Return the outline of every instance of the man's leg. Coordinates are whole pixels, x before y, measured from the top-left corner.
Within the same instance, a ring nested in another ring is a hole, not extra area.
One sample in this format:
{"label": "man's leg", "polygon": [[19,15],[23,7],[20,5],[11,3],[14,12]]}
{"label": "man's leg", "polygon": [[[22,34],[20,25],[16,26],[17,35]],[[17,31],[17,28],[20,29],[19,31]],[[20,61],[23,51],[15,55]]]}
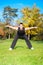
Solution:
{"label": "man's leg", "polygon": [[24,38],[30,50],[32,47],[32,46],[26,35],[24,35]]}
{"label": "man's leg", "polygon": [[13,50],[15,46],[18,39],[18,35],[16,33],[16,36],[15,36],[11,46],[11,47]]}

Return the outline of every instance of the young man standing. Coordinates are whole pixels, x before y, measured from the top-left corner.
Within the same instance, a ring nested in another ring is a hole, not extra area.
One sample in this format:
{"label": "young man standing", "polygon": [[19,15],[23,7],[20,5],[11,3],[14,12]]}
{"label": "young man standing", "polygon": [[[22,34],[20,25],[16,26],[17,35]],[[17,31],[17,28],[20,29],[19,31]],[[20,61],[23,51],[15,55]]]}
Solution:
{"label": "young man standing", "polygon": [[18,27],[15,27],[7,25],[6,27],[7,27],[17,30],[17,33],[12,43],[10,48],[8,49],[10,50],[14,49],[15,46],[18,39],[21,38],[19,39],[24,38],[25,42],[26,41],[28,48],[33,50],[34,49],[31,44],[27,37],[26,33],[25,35],[25,30],[33,29],[34,28],[38,28],[36,27],[24,28],[23,23],[20,23]]}

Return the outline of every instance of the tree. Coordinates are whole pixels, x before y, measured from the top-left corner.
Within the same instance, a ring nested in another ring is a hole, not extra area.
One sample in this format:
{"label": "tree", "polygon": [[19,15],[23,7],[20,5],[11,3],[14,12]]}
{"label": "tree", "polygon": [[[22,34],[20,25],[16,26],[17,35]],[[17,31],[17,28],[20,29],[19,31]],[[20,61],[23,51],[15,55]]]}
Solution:
{"label": "tree", "polygon": [[[12,19],[13,21],[15,17],[17,17],[16,11],[17,13],[18,9],[12,8],[10,6],[6,6],[8,7],[5,7],[3,12],[3,16],[6,22],[6,26],[7,24],[11,25],[11,21],[13,24]],[[9,35],[9,39],[10,37],[10,29],[8,29]]]}
{"label": "tree", "polygon": [[35,35],[41,33],[40,31],[42,31],[42,25],[43,27],[42,19],[43,17],[40,13],[39,7],[38,9],[36,6],[35,4],[31,9],[27,7],[23,8],[21,11],[23,15],[21,19],[22,19],[23,22],[25,27],[32,27],[37,26],[39,28],[31,30],[25,32],[28,34]]}
{"label": "tree", "polygon": [[16,17],[17,17],[16,11],[17,13],[18,9],[12,8],[10,6],[6,6],[8,7],[5,7],[3,12],[3,16],[7,23],[9,23]]}

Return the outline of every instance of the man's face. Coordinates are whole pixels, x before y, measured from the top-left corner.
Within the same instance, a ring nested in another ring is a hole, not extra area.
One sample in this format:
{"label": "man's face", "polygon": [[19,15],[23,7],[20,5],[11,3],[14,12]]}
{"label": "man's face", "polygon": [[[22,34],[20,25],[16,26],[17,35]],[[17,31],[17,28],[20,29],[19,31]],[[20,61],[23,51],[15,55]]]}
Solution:
{"label": "man's face", "polygon": [[21,27],[23,27],[23,24],[18,25]]}

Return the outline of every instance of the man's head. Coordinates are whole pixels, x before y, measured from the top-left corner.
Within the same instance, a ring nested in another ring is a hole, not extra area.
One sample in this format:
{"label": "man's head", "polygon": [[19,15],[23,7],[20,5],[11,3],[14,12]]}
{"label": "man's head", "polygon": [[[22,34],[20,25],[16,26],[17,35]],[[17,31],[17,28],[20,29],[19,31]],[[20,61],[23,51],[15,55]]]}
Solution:
{"label": "man's head", "polygon": [[23,23],[20,23],[19,26],[22,27],[23,27]]}

